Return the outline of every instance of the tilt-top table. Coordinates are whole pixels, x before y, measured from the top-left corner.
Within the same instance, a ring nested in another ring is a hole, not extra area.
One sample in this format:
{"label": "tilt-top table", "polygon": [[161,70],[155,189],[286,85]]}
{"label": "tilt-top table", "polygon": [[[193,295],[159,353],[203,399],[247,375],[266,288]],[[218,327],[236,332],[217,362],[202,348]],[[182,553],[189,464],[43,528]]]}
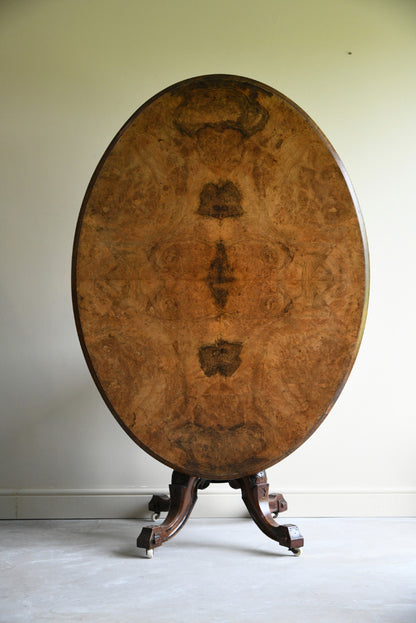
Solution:
{"label": "tilt-top table", "polygon": [[149,454],[174,469],[169,497],[155,495],[149,507],[156,512],[170,510],[163,524],[144,528],[137,541],[149,554],[180,529],[192,510],[198,491],[213,482],[226,482],[242,491],[243,500],[257,525],[270,537],[297,554],[304,541],[295,525],[278,525],[272,517],[287,507],[282,495],[269,496],[265,470],[298,448],[317,428],[333,406],[349,374],[360,343],[366,315],[368,284],[368,264],[364,230],[355,197],[338,156],[320,130],[298,106],[273,89],[250,79],[226,75],[209,75],[177,83],[149,100],[126,123],[107,149],[91,180],[79,216],[73,252],[73,299],[78,334],[91,374],[109,409],[132,439]]}

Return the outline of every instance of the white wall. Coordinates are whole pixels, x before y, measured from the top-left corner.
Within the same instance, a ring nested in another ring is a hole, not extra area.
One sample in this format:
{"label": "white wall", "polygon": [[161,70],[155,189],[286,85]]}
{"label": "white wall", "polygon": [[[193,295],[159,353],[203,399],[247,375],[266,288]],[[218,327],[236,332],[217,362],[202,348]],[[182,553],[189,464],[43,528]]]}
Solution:
{"label": "white wall", "polygon": [[[181,79],[207,73],[230,73],[251,77],[279,89],[306,110],[332,142],[344,162],[358,194],[367,227],[371,254],[372,284],[367,328],[356,365],[344,392],[326,421],[305,445],[267,473],[273,488],[285,492],[292,515],[374,515],[414,514],[416,503],[414,440],[416,436],[414,396],[415,370],[415,218],[416,2],[408,0],[126,0],[3,0],[0,7],[0,69],[1,345],[1,385],[0,512],[2,517],[140,516],[150,491],[166,489],[171,471],[148,456],[131,441],[108,412],[90,378],[81,353],[73,321],[70,293],[71,246],[78,212],[90,176],[109,141],[135,109],[155,93]],[[224,485],[215,485],[200,495],[199,514],[242,514],[239,495]]]}

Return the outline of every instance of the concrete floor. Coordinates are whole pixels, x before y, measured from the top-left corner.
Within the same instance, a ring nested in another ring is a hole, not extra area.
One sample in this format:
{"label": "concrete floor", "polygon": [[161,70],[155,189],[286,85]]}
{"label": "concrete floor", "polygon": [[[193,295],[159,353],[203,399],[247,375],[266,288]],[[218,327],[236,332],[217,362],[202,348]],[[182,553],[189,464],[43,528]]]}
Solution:
{"label": "concrete floor", "polygon": [[149,522],[135,520],[37,521],[0,521],[0,623],[75,623],[80,622],[119,623],[252,623],[256,622],[315,623],[416,623],[416,519],[289,519],[281,521],[297,523],[306,540],[301,557],[295,557],[263,535],[250,519],[191,519],[175,539],[156,550],[153,560],[145,559],[134,544],[142,526]]}

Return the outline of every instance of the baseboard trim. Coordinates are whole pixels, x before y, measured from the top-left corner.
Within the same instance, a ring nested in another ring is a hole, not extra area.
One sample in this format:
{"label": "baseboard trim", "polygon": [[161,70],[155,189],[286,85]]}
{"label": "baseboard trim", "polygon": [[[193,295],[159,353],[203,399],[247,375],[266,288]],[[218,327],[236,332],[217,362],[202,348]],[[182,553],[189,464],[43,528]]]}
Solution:
{"label": "baseboard trim", "polygon": [[[157,490],[143,488],[136,490],[42,490],[38,489],[13,491],[7,490],[0,491],[0,519],[60,519],[149,518],[148,501],[153,493],[167,493],[167,490]],[[416,491],[404,490],[384,490],[377,491],[283,491],[289,507],[287,516],[296,517],[403,517],[416,516]],[[209,489],[199,492],[198,501],[193,512],[192,517],[246,517],[247,513],[238,491],[233,491],[218,484]]]}

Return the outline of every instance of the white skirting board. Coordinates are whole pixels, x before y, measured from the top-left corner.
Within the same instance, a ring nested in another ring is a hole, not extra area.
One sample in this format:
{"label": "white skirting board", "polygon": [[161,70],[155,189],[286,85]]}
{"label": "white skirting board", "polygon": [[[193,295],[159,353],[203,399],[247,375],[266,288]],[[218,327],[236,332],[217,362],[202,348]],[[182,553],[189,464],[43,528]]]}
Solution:
{"label": "white skirting board", "polygon": [[[163,490],[142,489],[136,490],[129,489],[125,490],[22,490],[18,491],[0,490],[0,519],[65,519],[150,518],[147,505],[153,493],[168,493],[167,489]],[[288,504],[288,511],[280,517],[319,517],[403,517],[416,516],[416,491],[402,490],[381,491],[283,491],[284,496]],[[238,490],[232,490],[226,485],[211,485],[210,489],[199,491],[198,500],[192,514],[194,518],[211,517],[247,517],[247,512]]]}

